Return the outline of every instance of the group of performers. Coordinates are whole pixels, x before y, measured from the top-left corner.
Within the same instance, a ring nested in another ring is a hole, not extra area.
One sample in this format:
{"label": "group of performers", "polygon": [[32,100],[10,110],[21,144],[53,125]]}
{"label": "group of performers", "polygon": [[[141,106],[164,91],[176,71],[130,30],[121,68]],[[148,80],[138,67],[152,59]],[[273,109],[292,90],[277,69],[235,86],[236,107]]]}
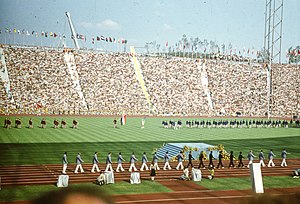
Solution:
{"label": "group of performers", "polygon": [[[11,120],[9,118],[5,118],[4,121],[4,128],[11,128],[12,124]],[[15,121],[15,128],[21,128],[22,127],[22,123],[20,118],[16,118]]]}
{"label": "group of performers", "polygon": [[[187,120],[185,124],[187,128],[278,128],[282,127],[286,128],[294,126],[293,125],[293,120],[289,120],[291,121],[289,122],[286,120],[260,120],[251,119],[247,120]],[[182,128],[182,124],[183,124],[181,120],[176,121],[172,120],[168,121],[162,121],[162,127],[167,128],[171,128],[175,129]],[[295,120],[296,127],[300,127],[299,125],[300,123],[298,119],[296,122]]]}
{"label": "group of performers", "polygon": [[[61,124],[61,128],[65,128],[67,127],[67,123],[66,120],[62,119],[63,120],[59,123],[59,122],[56,118],[53,122],[54,126],[54,128],[58,128],[60,123]],[[12,127],[12,123],[10,118],[5,118],[4,121],[4,128],[10,128]],[[20,118],[16,118],[15,121],[15,128],[21,128],[22,126],[22,122]],[[44,117],[41,121],[41,128],[46,128],[47,124],[47,122],[45,118]],[[78,124],[79,124],[77,120],[75,119],[73,119],[72,124],[72,128],[78,128]],[[28,122],[28,128],[33,128],[33,122],[31,118],[30,118]]]}

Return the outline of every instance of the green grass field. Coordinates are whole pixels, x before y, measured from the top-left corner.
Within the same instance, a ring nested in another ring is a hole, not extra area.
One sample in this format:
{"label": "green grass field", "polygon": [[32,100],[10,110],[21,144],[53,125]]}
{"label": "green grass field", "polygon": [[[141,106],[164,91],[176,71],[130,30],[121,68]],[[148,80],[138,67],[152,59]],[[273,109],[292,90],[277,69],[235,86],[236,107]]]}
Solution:
{"label": "green grass field", "polygon": [[[300,158],[300,149],[299,145],[300,137],[300,128],[230,128],[192,128],[192,129],[184,127],[178,130],[161,128],[161,121],[169,118],[147,118],[144,130],[140,128],[141,118],[132,118],[128,117],[126,125],[122,126],[118,125],[117,129],[113,129],[113,118],[107,117],[84,117],[76,118],[79,122],[79,129],[73,129],[69,127],[65,129],[59,128],[54,130],[53,125],[54,117],[46,117],[47,121],[47,129],[39,128],[41,117],[32,117],[34,124],[34,129],[27,128],[29,117],[20,117],[24,124],[21,129],[14,128],[14,121],[15,117],[10,117],[13,123],[11,130],[0,127],[0,165],[46,164],[56,164],[61,163],[61,159],[63,152],[67,151],[69,160],[75,159],[77,152],[82,152],[82,158],[87,161],[91,160],[94,152],[98,150],[100,162],[104,162],[107,152],[113,152],[112,158],[116,160],[117,155],[120,150],[125,158],[129,158],[130,154],[134,151],[138,159],[145,150],[149,155],[156,149],[160,148],[164,143],[173,142],[202,142],[214,145],[223,144],[227,151],[233,151],[237,154],[240,151],[247,152],[251,149],[257,154],[260,149],[268,150],[272,148],[278,156],[284,147],[288,150],[290,158]],[[67,121],[68,126],[71,126],[72,117],[64,117]],[[0,124],[3,124],[4,117],[0,117]],[[60,120],[63,117],[55,117]],[[182,119],[183,122],[188,119]]]}
{"label": "green grass field", "polygon": [[[106,192],[107,194],[114,195],[136,194],[157,193],[162,193],[173,192],[170,189],[162,185],[157,182],[146,181],[142,181],[141,185],[132,185],[128,182],[118,182],[114,184],[109,185],[99,186],[95,184],[90,183],[76,184],[70,184],[70,188],[82,187],[89,188],[96,191],[99,190]],[[0,202],[3,201],[30,200],[37,198],[41,194],[51,191],[60,190],[54,185],[32,185],[28,186],[16,186],[5,188],[0,191]],[[239,178],[216,178],[213,180],[204,179],[200,182],[194,182],[210,190],[244,190],[251,189],[250,178],[246,177]],[[276,188],[299,187],[299,179],[293,179],[292,177],[284,176],[263,176],[264,186],[265,189]]]}
{"label": "green grass field", "polygon": [[[15,117],[10,117],[13,123],[12,128],[8,130],[0,126],[0,165],[51,164],[60,164],[63,152],[67,151],[69,162],[75,162],[75,158],[78,152],[82,152],[82,157],[87,163],[92,160],[93,153],[98,150],[100,162],[104,162],[108,152],[112,152],[112,158],[116,162],[117,153],[121,151],[125,159],[128,160],[133,150],[139,159],[145,150],[149,156],[156,149],[160,148],[164,143],[173,142],[201,142],[213,145],[223,144],[227,151],[234,151],[236,156],[240,150],[246,154],[251,148],[257,156],[260,149],[266,150],[273,149],[275,154],[279,156],[283,148],[286,148],[289,153],[288,158],[300,158],[300,128],[236,128],[232,129],[226,128],[184,128],[177,130],[162,128],[161,124],[162,120],[167,120],[170,118],[147,118],[145,128],[141,130],[141,118],[127,118],[127,125],[113,129],[113,117],[79,117],[75,118],[79,121],[79,129],[74,129],[70,128],[73,117],[64,117],[67,121],[69,127],[65,129],[59,128],[54,130],[53,125],[54,117],[46,117],[48,123],[46,129],[39,128],[41,117],[32,117],[34,124],[34,129],[27,128],[29,117],[20,117],[23,122],[23,127],[20,129],[14,128],[14,121]],[[29,200],[36,198],[39,194],[58,189],[53,185],[41,185],[37,186],[16,186],[5,188],[0,191],[0,201]],[[110,194],[146,193],[163,192],[168,192],[172,191],[156,182],[150,182],[146,181],[141,185],[135,186],[125,182],[119,182],[113,185],[103,186],[102,190]],[[213,190],[239,190],[251,188],[249,178],[221,178],[211,181],[206,179],[197,184]],[[264,177],[265,188],[286,187],[299,186],[298,178],[294,180],[289,177]],[[71,186],[77,186],[86,185],[96,189],[100,187],[90,183],[91,184],[71,184]],[[4,117],[0,117],[0,124],[3,124]],[[188,119],[181,119],[184,123]],[[55,117],[60,120],[63,117]]]}

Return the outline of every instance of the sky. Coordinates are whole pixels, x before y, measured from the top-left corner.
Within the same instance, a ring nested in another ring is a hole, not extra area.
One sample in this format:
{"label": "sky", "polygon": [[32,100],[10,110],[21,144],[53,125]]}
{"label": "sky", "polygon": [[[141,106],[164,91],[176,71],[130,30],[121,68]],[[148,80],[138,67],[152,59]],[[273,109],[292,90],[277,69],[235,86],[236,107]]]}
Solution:
{"label": "sky", "polygon": [[[112,0],[108,1],[98,0],[48,0],[0,0],[0,29],[2,32],[0,35],[0,43],[13,42],[12,37],[7,35],[3,32],[6,28],[41,32],[42,31],[61,33],[65,33],[67,37],[66,42],[68,46],[74,46],[70,36],[71,36],[65,12],[69,11],[77,33],[83,34],[87,36],[87,43],[80,42],[82,46],[97,48],[109,48],[109,45],[102,43],[91,44],[92,36],[101,36],[127,39],[128,45],[132,45],[138,47],[144,47],[146,43],[156,41],[163,49],[168,41],[168,46],[174,46],[182,37],[185,33],[188,39],[197,37],[201,40],[207,39],[208,41],[213,40],[220,44],[224,43],[227,46],[230,42],[236,50],[249,49],[253,49],[260,50],[264,44],[264,38],[265,0],[150,0]],[[300,45],[300,0],[284,0],[282,46],[282,51],[285,52],[289,47],[293,46]],[[33,43],[43,45],[49,43],[55,46],[59,44],[58,40],[53,42],[45,39],[28,39],[25,37],[19,37],[15,39],[15,43]]]}

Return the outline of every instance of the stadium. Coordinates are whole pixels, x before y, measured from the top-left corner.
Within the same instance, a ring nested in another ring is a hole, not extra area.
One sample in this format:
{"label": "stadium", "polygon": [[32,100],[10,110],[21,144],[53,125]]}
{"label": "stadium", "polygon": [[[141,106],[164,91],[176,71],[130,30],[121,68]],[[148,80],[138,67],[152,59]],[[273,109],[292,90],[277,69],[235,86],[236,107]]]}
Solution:
{"label": "stadium", "polygon": [[[231,48],[224,50],[215,47],[208,51],[204,44],[197,44],[198,50],[183,40],[172,49],[167,42],[164,52],[149,52],[149,44],[142,48],[137,46],[124,39],[100,36],[90,38],[93,45],[97,41],[106,45],[116,46],[114,50],[79,48],[79,41],[89,38],[76,32],[69,13],[65,15],[70,29],[72,45],[67,46],[64,35],[49,32],[53,39],[60,35],[60,46],[42,45],[37,38],[46,39],[46,32],[30,32],[12,28],[5,28],[0,34],[1,81],[0,86],[0,135],[0,203],[17,203],[46,202],[37,199],[42,195],[50,203],[59,203],[54,199],[69,191],[77,193],[84,189],[83,193],[97,198],[109,196],[109,203],[171,203],[247,203],[279,200],[283,203],[297,203],[300,199],[299,195],[300,185],[294,170],[300,169],[300,153],[299,149],[300,131],[300,87],[300,51],[299,46],[288,51],[289,63],[281,63],[280,58],[284,53],[275,49],[278,37],[274,41],[274,32],[282,27],[275,25],[266,32],[264,51],[255,51],[251,48],[238,51]],[[254,155],[254,163],[259,163],[259,153],[263,149],[267,165],[269,152],[274,152],[274,166],[260,167],[264,194],[254,192],[253,176],[248,165],[248,155],[251,150]],[[202,181],[182,180],[183,170],[176,170],[178,154],[182,151],[184,160],[182,165],[187,166],[189,151],[192,155],[194,168],[198,168],[200,152],[205,154],[204,164],[207,168],[200,168]],[[93,157],[97,153],[99,162],[98,166],[103,171],[107,165],[108,153],[111,153],[114,183],[100,186],[95,183],[99,173],[92,173]],[[151,165],[152,159],[157,153],[160,170],[156,170],[155,181],[151,180],[150,171],[140,171],[143,153],[148,157],[147,167]],[[215,168],[212,180],[212,168],[208,168],[209,152],[213,153],[215,167],[222,154],[224,168]],[[57,188],[59,176],[68,176],[68,188]],[[84,172],[76,174],[76,159],[79,154],[84,161],[82,165]],[[136,158],[137,172],[128,172],[132,153]],[[165,153],[169,152],[171,169],[163,170]],[[130,184],[131,173],[139,173],[140,184]],[[118,157],[122,152],[124,172],[117,172]],[[245,167],[238,168],[238,159],[240,151],[243,155]],[[272,14],[266,10],[266,30],[271,23]],[[68,159],[66,172],[64,174],[62,161],[64,152]],[[27,35],[40,43],[18,43],[27,38]],[[229,167],[229,152],[233,152],[234,167]],[[283,151],[286,151],[287,166],[282,163]],[[274,1],[266,1],[266,9]],[[274,13],[281,9],[284,4],[280,4]],[[92,202],[87,200],[82,203]]]}

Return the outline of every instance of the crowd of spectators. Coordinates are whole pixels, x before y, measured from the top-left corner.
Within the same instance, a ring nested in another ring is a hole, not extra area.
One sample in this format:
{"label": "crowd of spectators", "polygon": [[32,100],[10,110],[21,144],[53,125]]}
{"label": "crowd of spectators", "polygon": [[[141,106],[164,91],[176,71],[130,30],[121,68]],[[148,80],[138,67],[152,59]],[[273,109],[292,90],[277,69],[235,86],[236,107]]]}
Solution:
{"label": "crowd of spectators", "polygon": [[273,65],[272,68],[272,111],[273,115],[278,116],[300,116],[300,66],[290,65]]}
{"label": "crowd of spectators", "polygon": [[[5,54],[6,64],[10,80],[10,86],[14,101],[8,100],[4,88],[4,82],[0,83],[0,89],[1,98],[0,109],[1,113],[17,113],[80,114],[85,113],[110,115],[125,112],[130,115],[143,115],[149,113],[149,105],[137,79],[130,55],[125,53],[101,53],[93,51],[79,51],[51,49],[34,47],[19,47],[1,46]],[[260,64],[252,64],[234,61],[216,60],[197,61],[185,58],[176,58],[148,57],[142,56],[138,58],[150,100],[157,115],[188,115],[207,116],[220,115],[265,116],[268,111],[267,71],[265,67]],[[273,65],[272,70],[272,87],[271,113],[276,116],[287,117],[294,115],[299,115],[300,105],[300,94],[299,90],[300,74],[300,66],[292,65]],[[66,52],[74,55],[76,68],[81,88],[80,94],[74,85],[74,81],[69,72],[65,56]],[[78,95],[83,94],[84,100]]]}
{"label": "crowd of spectators", "polygon": [[50,49],[29,48],[11,47],[3,47],[4,50],[7,68],[10,80],[10,90],[13,96],[14,102],[8,102],[6,108],[5,106],[4,111],[13,110],[18,113],[37,113],[41,112],[48,113],[55,113],[59,111],[67,111],[80,106],[78,98],[75,91],[72,87],[72,81],[67,71],[67,67],[64,62],[63,52],[61,51]]}
{"label": "crowd of spectators", "polygon": [[207,64],[208,75],[209,79],[209,89],[210,89],[214,105],[214,109],[226,115],[236,115],[237,113],[246,116],[265,116],[268,109],[267,76],[266,71],[261,65],[256,66],[247,64],[236,63],[227,61],[209,61]]}

